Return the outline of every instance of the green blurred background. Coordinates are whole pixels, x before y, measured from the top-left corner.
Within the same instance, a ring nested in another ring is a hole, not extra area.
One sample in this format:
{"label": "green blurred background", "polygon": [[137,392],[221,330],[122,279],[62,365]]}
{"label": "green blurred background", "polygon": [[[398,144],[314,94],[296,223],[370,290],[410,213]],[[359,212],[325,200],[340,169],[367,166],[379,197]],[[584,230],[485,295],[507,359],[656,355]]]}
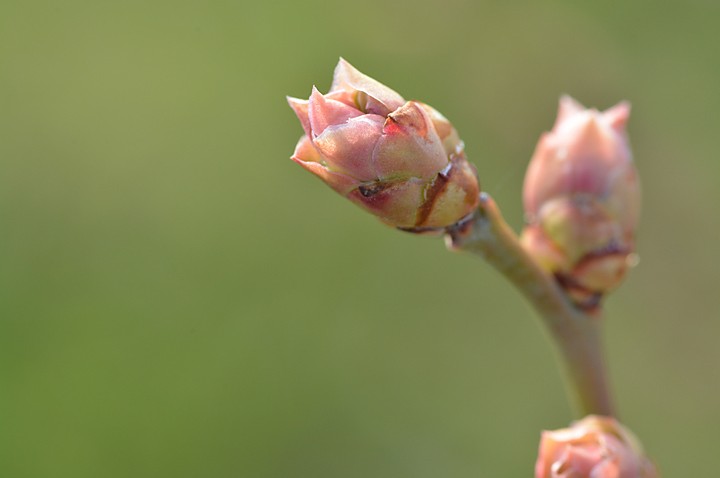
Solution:
{"label": "green blurred background", "polygon": [[717,53],[720,6],[715,2],[580,2],[366,1],[361,3],[196,1],[3,1],[0,5],[0,477],[199,477],[426,478],[531,476],[540,429],[562,427],[572,419],[552,350],[534,315],[516,291],[480,260],[446,252],[442,241],[395,232],[339,197],[288,159],[302,130],[283,96],[307,96],[313,84],[326,91],[338,55],[409,97],[425,100],[451,118],[465,140],[485,190],[493,194],[516,230],[522,225],[520,195],[523,173],[539,134],[551,127],[560,93],[570,93],[587,105],[605,108],[626,97],[634,104],[629,128],[646,195],[639,244],[641,264],[607,303],[607,343],[612,376],[623,420],[641,437],[667,477],[713,476],[720,444],[720,334],[718,290],[720,57]]}

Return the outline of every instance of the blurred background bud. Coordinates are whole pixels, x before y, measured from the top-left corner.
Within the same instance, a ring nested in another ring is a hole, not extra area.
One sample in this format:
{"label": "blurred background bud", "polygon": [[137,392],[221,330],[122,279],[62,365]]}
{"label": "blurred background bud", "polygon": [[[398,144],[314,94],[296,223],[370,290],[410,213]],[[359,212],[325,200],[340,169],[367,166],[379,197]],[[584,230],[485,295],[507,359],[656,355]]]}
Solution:
{"label": "blurred background bud", "polygon": [[331,91],[324,95],[314,88],[308,101],[289,97],[288,102],[298,116],[305,132],[291,159],[319,177],[336,191],[392,226],[413,231],[439,230],[455,223],[473,211],[478,203],[479,187],[474,169],[465,158],[463,144],[451,123],[432,107],[416,101],[406,101],[396,92],[360,72],[341,58],[335,70]]}
{"label": "blurred background bud", "polygon": [[639,184],[625,130],[630,110],[629,103],[623,102],[603,112],[593,109],[587,109],[569,96],[563,96],[560,101],[558,116],[552,131],[543,135],[538,143],[527,172],[524,185],[524,205],[527,223],[522,239],[524,245],[549,272],[553,273],[572,299],[580,306],[591,307],[596,305],[604,293],[616,287],[622,280],[634,256],[634,237],[640,209],[640,195]]}
{"label": "blurred background bud", "polygon": [[658,474],[653,464],[645,455],[640,443],[633,433],[619,423],[614,418],[591,415],[574,423],[568,428],[552,431],[546,431],[542,433],[535,473],[535,478],[657,478]]}

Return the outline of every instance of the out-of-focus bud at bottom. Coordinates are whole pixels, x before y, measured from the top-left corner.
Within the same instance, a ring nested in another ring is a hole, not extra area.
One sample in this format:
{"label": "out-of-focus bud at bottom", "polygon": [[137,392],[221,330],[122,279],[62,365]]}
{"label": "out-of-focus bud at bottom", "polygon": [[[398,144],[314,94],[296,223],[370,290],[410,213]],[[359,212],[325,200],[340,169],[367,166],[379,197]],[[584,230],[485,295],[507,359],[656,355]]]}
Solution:
{"label": "out-of-focus bud at bottom", "polygon": [[658,478],[657,470],[649,459],[645,457],[641,444],[633,433],[612,418],[592,415],[572,424],[569,428],[552,431],[546,431],[542,433],[535,473],[535,478]]}

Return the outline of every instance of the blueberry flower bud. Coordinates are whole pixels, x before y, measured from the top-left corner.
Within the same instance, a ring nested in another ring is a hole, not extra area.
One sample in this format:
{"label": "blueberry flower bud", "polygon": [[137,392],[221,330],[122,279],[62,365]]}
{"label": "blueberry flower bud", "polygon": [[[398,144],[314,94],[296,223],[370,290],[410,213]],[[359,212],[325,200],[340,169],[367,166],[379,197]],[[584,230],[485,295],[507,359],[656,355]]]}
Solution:
{"label": "blueberry flower bud", "polygon": [[412,231],[440,230],[457,222],[472,212],[478,205],[479,188],[474,167],[465,158],[463,144],[451,123],[432,107],[418,101],[406,101],[396,92],[358,71],[342,58],[336,68],[330,92],[324,95],[314,88],[308,101],[288,97],[288,102],[299,118],[305,132],[299,142],[291,159],[319,177],[337,192],[373,214],[389,225]]}
{"label": "blueberry flower bud", "polygon": [[650,460],[645,457],[640,443],[632,433],[613,418],[592,415],[572,424],[569,428],[543,432],[535,469],[535,478],[657,478],[658,474]]}
{"label": "blueberry flower bud", "polygon": [[522,239],[524,245],[548,271],[554,274],[573,300],[580,306],[591,307],[596,305],[603,294],[617,286],[623,278],[634,255],[634,237],[640,209],[640,195],[639,184],[624,126],[629,118],[629,105],[623,102],[604,112],[585,108],[570,97],[561,98],[558,117],[553,130],[541,137],[527,171],[524,187],[524,206],[528,224],[524,231]]}

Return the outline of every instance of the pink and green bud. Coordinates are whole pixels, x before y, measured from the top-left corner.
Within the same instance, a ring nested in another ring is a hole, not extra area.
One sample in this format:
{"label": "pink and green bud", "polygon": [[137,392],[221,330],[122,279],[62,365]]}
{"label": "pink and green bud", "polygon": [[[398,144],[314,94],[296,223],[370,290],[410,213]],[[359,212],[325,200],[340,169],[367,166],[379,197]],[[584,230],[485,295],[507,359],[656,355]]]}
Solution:
{"label": "pink and green bud", "polygon": [[615,288],[622,280],[633,258],[635,230],[638,222],[640,203],[640,188],[625,130],[630,110],[629,105],[623,102],[604,112],[585,108],[570,97],[561,97],[558,117],[552,131],[541,137],[527,171],[524,187],[524,206],[528,224],[523,234],[522,241],[527,250],[536,257],[544,268],[555,275],[559,282],[578,305],[590,308],[596,305],[603,294]]}
{"label": "pink and green bud", "polygon": [[451,123],[432,107],[417,101],[406,101],[396,92],[358,71],[342,58],[336,67],[330,92],[324,95],[314,88],[308,100],[288,98],[305,131],[292,156],[293,160],[320,178],[337,192],[378,217],[384,222],[399,228],[414,231],[442,230],[469,215],[478,205],[479,188],[474,167],[465,158],[463,144]]}
{"label": "pink and green bud", "polygon": [[542,433],[535,473],[535,478],[657,478],[658,474],[651,461],[645,456],[639,441],[629,430],[612,418],[592,415],[572,424],[569,428],[552,431],[546,431]]}

